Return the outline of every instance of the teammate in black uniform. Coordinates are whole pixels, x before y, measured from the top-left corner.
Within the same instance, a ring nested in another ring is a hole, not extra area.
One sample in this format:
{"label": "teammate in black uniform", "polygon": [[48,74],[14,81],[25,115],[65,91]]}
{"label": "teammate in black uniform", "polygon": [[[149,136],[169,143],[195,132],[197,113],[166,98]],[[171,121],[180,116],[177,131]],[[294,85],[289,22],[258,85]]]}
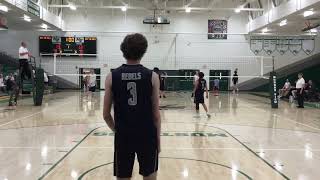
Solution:
{"label": "teammate in black uniform", "polygon": [[153,71],[158,75],[160,83],[160,92],[159,97],[161,98],[163,98],[161,97],[166,98],[165,93],[164,95],[165,85],[165,78],[161,72],[160,71],[158,67],[154,67]]}
{"label": "teammate in black uniform", "polygon": [[234,72],[232,80],[233,82],[233,93],[234,95],[237,91],[238,94],[239,89],[237,87],[238,80],[238,76],[237,72],[238,74],[238,69],[236,68]]}
{"label": "teammate in black uniform", "polygon": [[[159,108],[159,80],[158,75],[140,64],[140,61],[147,49],[148,44],[146,38],[140,34],[133,34],[125,37],[121,45],[121,50],[127,63],[114,70],[107,76],[105,86],[104,111],[104,119],[111,130],[115,132],[114,171],[114,175],[119,179],[131,179],[135,156],[137,156],[140,168],[139,173],[143,176],[145,180],[155,180],[157,175],[158,165],[158,154],[160,151],[160,134],[161,124]],[[112,99],[114,107],[114,120],[111,114]]]}
{"label": "teammate in black uniform", "polygon": [[206,104],[204,102],[204,92],[206,92],[206,97],[208,100],[208,92],[207,83],[205,79],[203,79],[204,75],[204,73],[202,72],[199,73],[199,78],[195,83],[194,91],[193,91],[195,96],[194,101],[194,102],[196,105],[196,109],[198,112],[199,108],[199,104],[203,104],[202,105],[204,108],[208,117],[210,117],[210,113],[209,115],[208,110]]}

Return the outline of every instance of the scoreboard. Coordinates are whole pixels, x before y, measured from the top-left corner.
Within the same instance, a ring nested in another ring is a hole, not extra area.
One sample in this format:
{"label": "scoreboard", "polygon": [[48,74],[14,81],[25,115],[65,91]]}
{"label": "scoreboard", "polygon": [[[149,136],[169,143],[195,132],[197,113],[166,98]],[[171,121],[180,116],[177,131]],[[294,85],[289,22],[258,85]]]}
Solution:
{"label": "scoreboard", "polygon": [[77,36],[71,37],[70,37],[48,36],[39,36],[39,49],[40,55],[43,55],[55,53],[62,53],[79,54],[79,55],[86,54],[82,56],[88,55],[93,56],[97,55],[97,38],[95,37],[75,37]]}

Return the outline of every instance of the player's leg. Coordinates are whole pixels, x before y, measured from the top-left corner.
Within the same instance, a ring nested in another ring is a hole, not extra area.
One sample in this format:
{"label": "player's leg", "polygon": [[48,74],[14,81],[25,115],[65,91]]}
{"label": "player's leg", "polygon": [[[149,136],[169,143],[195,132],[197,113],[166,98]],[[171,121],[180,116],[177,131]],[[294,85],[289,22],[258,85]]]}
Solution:
{"label": "player's leg", "polygon": [[212,116],[208,113],[208,109],[205,103],[201,103],[208,117]]}
{"label": "player's leg", "polygon": [[115,141],[114,160],[114,176],[116,176],[118,180],[129,180],[131,179],[134,163],[135,157],[135,153],[133,150],[133,145],[128,136],[120,137],[120,136],[116,134],[115,137]]}
{"label": "player's leg", "polygon": [[157,180],[157,172],[154,173],[146,177],[143,177],[143,180]]}
{"label": "player's leg", "polygon": [[158,147],[157,143],[156,136],[152,139],[153,138],[148,138],[145,140],[140,141],[139,145],[137,147],[137,157],[139,164],[139,174],[142,175],[144,180],[156,180],[157,178],[158,165],[159,157]]}

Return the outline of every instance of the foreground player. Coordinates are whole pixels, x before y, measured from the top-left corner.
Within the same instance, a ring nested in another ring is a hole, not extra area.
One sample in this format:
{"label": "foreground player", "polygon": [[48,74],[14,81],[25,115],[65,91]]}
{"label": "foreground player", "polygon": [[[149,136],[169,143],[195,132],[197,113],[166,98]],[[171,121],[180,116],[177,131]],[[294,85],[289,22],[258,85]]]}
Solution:
{"label": "foreground player", "polygon": [[203,107],[206,112],[207,116],[210,117],[210,113],[209,115],[208,110],[206,104],[204,102],[204,92],[206,92],[206,97],[208,100],[208,92],[207,83],[205,79],[203,79],[204,77],[204,73],[202,72],[199,73],[199,78],[195,83],[194,91],[193,91],[195,96],[194,101],[194,102],[196,105],[196,110],[199,111],[199,104],[202,104]]}
{"label": "foreground player", "polygon": [[[118,180],[126,180],[131,178],[136,154],[137,155],[139,166],[139,172],[143,177],[144,180],[156,180],[158,167],[158,154],[160,151],[160,137],[161,121],[159,109],[159,80],[158,75],[140,64],[140,61],[147,49],[148,45],[146,38],[140,34],[133,34],[125,37],[121,45],[121,50],[127,63],[114,70],[107,76],[105,84],[105,93],[103,114],[106,122],[110,129],[115,132],[114,170],[114,174]],[[111,114],[112,99],[114,107],[114,120]]]}

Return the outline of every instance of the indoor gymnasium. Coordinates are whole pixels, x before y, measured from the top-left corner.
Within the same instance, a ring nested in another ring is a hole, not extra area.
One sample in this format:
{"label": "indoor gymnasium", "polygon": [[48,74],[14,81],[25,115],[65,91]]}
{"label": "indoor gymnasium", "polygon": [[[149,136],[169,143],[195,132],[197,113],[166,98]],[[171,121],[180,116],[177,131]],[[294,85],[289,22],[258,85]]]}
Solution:
{"label": "indoor gymnasium", "polygon": [[320,180],[320,148],[320,0],[0,0],[0,180],[204,180]]}

